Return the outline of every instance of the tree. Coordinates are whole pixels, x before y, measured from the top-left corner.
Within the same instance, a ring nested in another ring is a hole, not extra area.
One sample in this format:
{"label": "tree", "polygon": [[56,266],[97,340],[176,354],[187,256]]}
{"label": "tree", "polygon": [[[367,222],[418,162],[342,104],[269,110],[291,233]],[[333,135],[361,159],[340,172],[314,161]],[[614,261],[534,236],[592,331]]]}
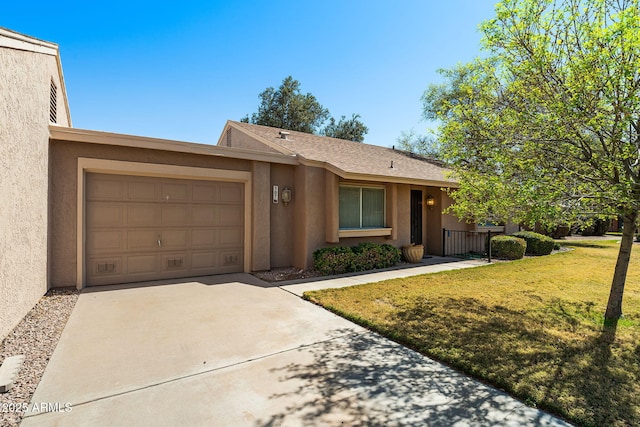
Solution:
{"label": "tree", "polygon": [[[257,112],[243,118],[241,122],[257,124],[308,133],[312,133],[359,142],[363,141],[368,129],[360,120],[360,115],[354,113],[349,120],[343,115],[338,122],[330,115],[329,110],[323,107],[311,93],[302,94],[300,90],[300,83],[290,76],[285,78],[278,89],[270,87],[259,94],[260,104]],[[328,119],[329,123],[324,127],[322,126]]]}
{"label": "tree", "polygon": [[354,113],[351,118],[347,120],[345,116],[342,116],[337,124],[333,117],[330,118],[328,123],[321,133],[325,136],[359,142],[364,142],[364,135],[368,132],[368,128],[360,121],[360,115]]}
{"label": "tree", "polygon": [[619,215],[624,219],[624,229],[605,315],[605,325],[614,324],[621,315],[624,288],[640,204],[640,0],[504,0],[496,6],[496,17],[481,24],[485,57],[449,70],[440,70],[446,83],[430,86],[423,96],[425,118],[440,120],[438,131],[443,153],[452,166],[460,188],[452,194],[456,202],[452,211],[469,219],[488,218],[528,223],[557,221],[596,215],[603,218]]}
{"label": "tree", "polygon": [[437,140],[429,135],[422,135],[412,131],[402,131],[400,135],[396,140],[399,149],[410,152],[419,154],[432,159],[442,160],[441,148]]}
{"label": "tree", "polygon": [[[271,86],[258,95],[261,101],[257,112],[252,114],[250,123],[309,133],[313,133],[329,118],[329,111],[321,105],[311,93],[302,94],[300,90],[300,83],[288,75],[277,90]],[[248,115],[242,121],[249,122]]]}

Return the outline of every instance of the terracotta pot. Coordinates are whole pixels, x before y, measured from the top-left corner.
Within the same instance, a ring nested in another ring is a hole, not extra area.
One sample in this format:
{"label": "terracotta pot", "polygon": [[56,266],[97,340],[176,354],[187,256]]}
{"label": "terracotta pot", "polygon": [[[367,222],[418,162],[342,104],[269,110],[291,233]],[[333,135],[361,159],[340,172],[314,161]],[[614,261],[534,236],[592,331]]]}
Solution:
{"label": "terracotta pot", "polygon": [[424,245],[412,245],[410,246],[402,246],[402,252],[403,256],[408,262],[413,263],[420,263],[424,255]]}

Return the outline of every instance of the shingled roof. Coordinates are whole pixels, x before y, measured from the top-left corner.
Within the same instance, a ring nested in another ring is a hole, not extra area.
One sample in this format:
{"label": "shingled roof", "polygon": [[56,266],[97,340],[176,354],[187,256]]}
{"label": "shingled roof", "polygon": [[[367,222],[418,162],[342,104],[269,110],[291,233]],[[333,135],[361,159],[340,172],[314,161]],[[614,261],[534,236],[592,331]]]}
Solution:
{"label": "shingled roof", "polygon": [[[449,170],[439,162],[405,151],[362,143],[276,128],[233,121],[228,121],[222,134],[219,144],[223,142],[223,137],[229,127],[251,136],[266,146],[265,151],[271,149],[289,155],[295,155],[303,165],[325,167],[345,179],[407,183],[448,187],[455,186],[455,180],[448,176]],[[285,140],[281,132],[288,133]]]}

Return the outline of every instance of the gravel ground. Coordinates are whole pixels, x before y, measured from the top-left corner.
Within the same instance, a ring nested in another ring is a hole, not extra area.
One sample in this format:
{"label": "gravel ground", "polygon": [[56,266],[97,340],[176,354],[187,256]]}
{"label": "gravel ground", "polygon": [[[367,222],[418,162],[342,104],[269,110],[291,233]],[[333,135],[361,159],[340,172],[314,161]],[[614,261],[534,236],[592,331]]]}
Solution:
{"label": "gravel ground", "polygon": [[0,363],[7,357],[20,354],[25,355],[25,360],[10,392],[0,394],[0,426],[5,427],[18,425],[51,357],[78,297],[78,290],[69,288],[50,290],[3,341],[0,345]]}
{"label": "gravel ground", "polygon": [[320,272],[304,270],[293,267],[288,268],[276,268],[267,271],[253,272],[252,274],[258,278],[270,283],[290,280],[307,278],[314,277],[320,277]]}

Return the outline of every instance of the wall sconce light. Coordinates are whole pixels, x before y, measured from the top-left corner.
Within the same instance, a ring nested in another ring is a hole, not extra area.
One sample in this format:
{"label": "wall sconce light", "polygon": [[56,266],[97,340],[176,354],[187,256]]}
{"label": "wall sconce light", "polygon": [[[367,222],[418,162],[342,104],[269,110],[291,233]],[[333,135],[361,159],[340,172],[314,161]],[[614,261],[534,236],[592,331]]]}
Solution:
{"label": "wall sconce light", "polygon": [[426,198],[426,204],[429,209],[431,209],[434,205],[435,207],[435,201],[434,197],[429,194]]}
{"label": "wall sconce light", "polygon": [[289,188],[285,187],[282,191],[281,196],[282,201],[285,206],[289,204],[292,200],[292,190]]}

